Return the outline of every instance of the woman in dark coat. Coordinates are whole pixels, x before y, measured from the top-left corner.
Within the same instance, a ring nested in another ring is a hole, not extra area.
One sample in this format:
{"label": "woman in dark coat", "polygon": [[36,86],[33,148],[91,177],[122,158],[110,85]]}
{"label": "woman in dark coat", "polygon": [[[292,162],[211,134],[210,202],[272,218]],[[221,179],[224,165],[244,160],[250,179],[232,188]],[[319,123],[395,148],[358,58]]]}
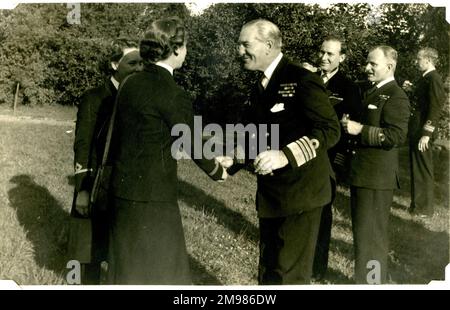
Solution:
{"label": "woman in dark coat", "polygon": [[[124,83],[118,94],[118,104],[113,135],[113,143],[115,147],[111,185],[113,199],[111,211],[110,234],[110,245],[108,277],[111,284],[191,284],[189,268],[184,235],[177,198],[177,163],[172,152],[172,145],[176,138],[171,135],[172,126],[183,123],[193,130],[193,116],[192,103],[186,92],[176,85],[172,75],[174,70],[182,67],[186,54],[186,30],[178,18],[167,18],[153,22],[140,45],[140,53],[144,63],[144,71],[129,77]],[[190,156],[213,180],[223,180],[226,176],[226,172],[217,160],[195,159],[201,158],[201,154],[185,149]]]}
{"label": "woman in dark coat", "polygon": [[81,284],[100,284],[100,265],[102,261],[106,260],[108,235],[106,209],[106,201],[98,200],[89,214],[88,209],[90,196],[95,176],[98,168],[101,163],[105,147],[107,133],[119,84],[129,75],[142,70],[142,63],[138,48],[138,42],[125,38],[118,38],[111,43],[109,62],[113,73],[103,84],[84,93],[78,106],[74,145],[75,189],[73,203],[71,211],[70,234],[68,249],[68,260],[76,260],[82,264]]}

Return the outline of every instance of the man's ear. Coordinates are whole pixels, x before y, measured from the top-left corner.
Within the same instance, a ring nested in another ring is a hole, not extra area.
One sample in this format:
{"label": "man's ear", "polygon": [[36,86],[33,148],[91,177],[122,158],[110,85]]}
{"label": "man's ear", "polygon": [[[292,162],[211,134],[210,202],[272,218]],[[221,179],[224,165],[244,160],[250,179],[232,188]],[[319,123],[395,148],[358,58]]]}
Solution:
{"label": "man's ear", "polygon": [[387,66],[389,70],[392,70],[394,68],[394,64],[390,63],[388,63]]}
{"label": "man's ear", "polygon": [[274,47],[274,42],[271,40],[267,40],[266,43],[266,45],[269,51],[270,50]]}
{"label": "man's ear", "polygon": [[111,66],[115,72],[116,70],[117,72],[118,66],[118,62],[111,62]]}
{"label": "man's ear", "polygon": [[342,63],[346,58],[346,54],[341,54],[340,57],[339,63]]}

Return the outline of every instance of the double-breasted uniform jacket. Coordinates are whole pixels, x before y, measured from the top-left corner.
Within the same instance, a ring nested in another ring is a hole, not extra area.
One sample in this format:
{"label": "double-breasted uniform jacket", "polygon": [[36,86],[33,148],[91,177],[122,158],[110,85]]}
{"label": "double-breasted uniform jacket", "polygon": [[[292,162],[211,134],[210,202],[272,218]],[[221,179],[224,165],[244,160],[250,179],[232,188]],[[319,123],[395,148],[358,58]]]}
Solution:
{"label": "double-breasted uniform jacket", "polygon": [[404,143],[407,135],[409,115],[410,111],[409,100],[404,91],[400,88],[395,80],[393,80],[376,89],[363,97],[363,110],[361,114],[361,123],[364,125],[361,134],[356,137],[357,144],[352,157],[349,178],[350,185],[358,187],[380,190],[386,190],[399,188],[398,171],[398,152],[397,147]]}
{"label": "double-breasted uniform jacket", "polygon": [[[112,113],[117,91],[110,79],[102,85],[96,88],[87,91],[82,97],[78,107],[74,146],[75,176],[75,193],[79,192],[83,190],[91,191],[97,168],[101,163],[105,146],[107,133]],[[72,212],[76,212],[73,207]]]}
{"label": "double-breasted uniform jacket", "polygon": [[414,94],[414,99],[412,103],[410,126],[410,137],[417,142],[422,136],[428,136],[435,138],[436,136],[438,123],[446,97],[443,83],[441,78],[437,71],[433,70],[418,80]]}
{"label": "double-breasted uniform jacket", "polygon": [[[171,152],[172,144],[176,138],[171,136],[172,127],[177,124],[186,124],[191,130],[191,141],[194,141],[194,132],[193,127],[194,117],[191,99],[185,91],[177,85],[169,71],[157,65],[150,65],[145,70],[131,76],[124,82],[119,95],[115,124],[112,139],[114,148],[113,169],[111,179],[111,188],[115,197],[134,201],[149,202],[150,201],[177,203],[177,163]],[[184,149],[202,170],[215,180],[221,179],[223,168],[213,160],[202,159],[201,148],[192,147],[191,151]]]}
{"label": "double-breasted uniform jacket", "polygon": [[[265,140],[264,134],[269,138],[269,149],[271,139],[278,139],[279,147],[288,158],[289,164],[283,168],[273,171],[273,175],[257,176],[257,207],[259,217],[282,217],[324,206],[331,201],[331,185],[330,178],[333,174],[326,151],[340,139],[340,125],[335,112],[330,103],[323,84],[317,75],[292,63],[283,56],[270,79],[266,88],[262,92],[256,84],[251,94],[245,119],[247,124],[256,124],[258,128],[266,128],[262,124],[267,124],[268,133],[259,131],[253,139],[260,139]],[[271,124],[278,124],[278,132],[271,132]],[[265,150],[261,148],[258,153]]]}
{"label": "double-breasted uniform jacket", "polygon": [[[349,114],[350,119],[360,121],[361,106],[362,108],[360,91],[357,85],[340,71],[340,70],[325,83],[330,102],[335,110],[339,121],[343,116],[345,114]],[[352,138],[341,128],[341,137],[338,143],[328,151],[329,157],[332,165],[336,173],[347,174],[349,167],[349,160],[354,147]]]}

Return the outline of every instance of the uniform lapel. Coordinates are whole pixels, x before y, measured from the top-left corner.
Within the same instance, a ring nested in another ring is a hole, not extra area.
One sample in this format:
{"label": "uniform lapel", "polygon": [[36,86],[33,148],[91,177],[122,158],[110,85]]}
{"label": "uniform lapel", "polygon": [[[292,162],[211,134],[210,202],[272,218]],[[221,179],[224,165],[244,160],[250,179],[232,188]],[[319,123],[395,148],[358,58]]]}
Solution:
{"label": "uniform lapel", "polygon": [[266,95],[267,94],[271,94],[276,93],[276,87],[279,82],[280,78],[282,75],[283,70],[288,62],[288,60],[283,56],[273,73],[265,90]]}
{"label": "uniform lapel", "polygon": [[384,104],[385,98],[382,97],[385,97],[390,98],[387,96],[382,95],[385,94],[388,90],[390,88],[394,85],[396,85],[396,81],[394,80],[374,90],[369,94],[367,94],[367,96],[364,100],[367,109],[369,105],[373,105],[379,108],[380,109],[382,109]]}

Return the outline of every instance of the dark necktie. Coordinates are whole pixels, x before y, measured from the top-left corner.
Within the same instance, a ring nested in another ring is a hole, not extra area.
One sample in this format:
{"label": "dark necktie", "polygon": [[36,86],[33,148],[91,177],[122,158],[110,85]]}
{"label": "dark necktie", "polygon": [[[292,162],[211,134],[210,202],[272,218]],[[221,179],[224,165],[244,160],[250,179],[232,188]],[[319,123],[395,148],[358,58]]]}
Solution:
{"label": "dark necktie", "polygon": [[366,91],[367,96],[371,95],[379,88],[375,85],[373,86]]}
{"label": "dark necktie", "polygon": [[259,94],[262,94],[264,91],[267,85],[267,79],[265,75],[263,74],[265,73],[261,74],[260,79],[259,78],[257,85],[258,83],[257,87],[258,85],[258,90]]}
{"label": "dark necktie", "polygon": [[365,95],[364,97],[366,98],[372,94],[378,89],[376,85],[374,85],[374,86],[370,88],[367,91],[366,89]]}

